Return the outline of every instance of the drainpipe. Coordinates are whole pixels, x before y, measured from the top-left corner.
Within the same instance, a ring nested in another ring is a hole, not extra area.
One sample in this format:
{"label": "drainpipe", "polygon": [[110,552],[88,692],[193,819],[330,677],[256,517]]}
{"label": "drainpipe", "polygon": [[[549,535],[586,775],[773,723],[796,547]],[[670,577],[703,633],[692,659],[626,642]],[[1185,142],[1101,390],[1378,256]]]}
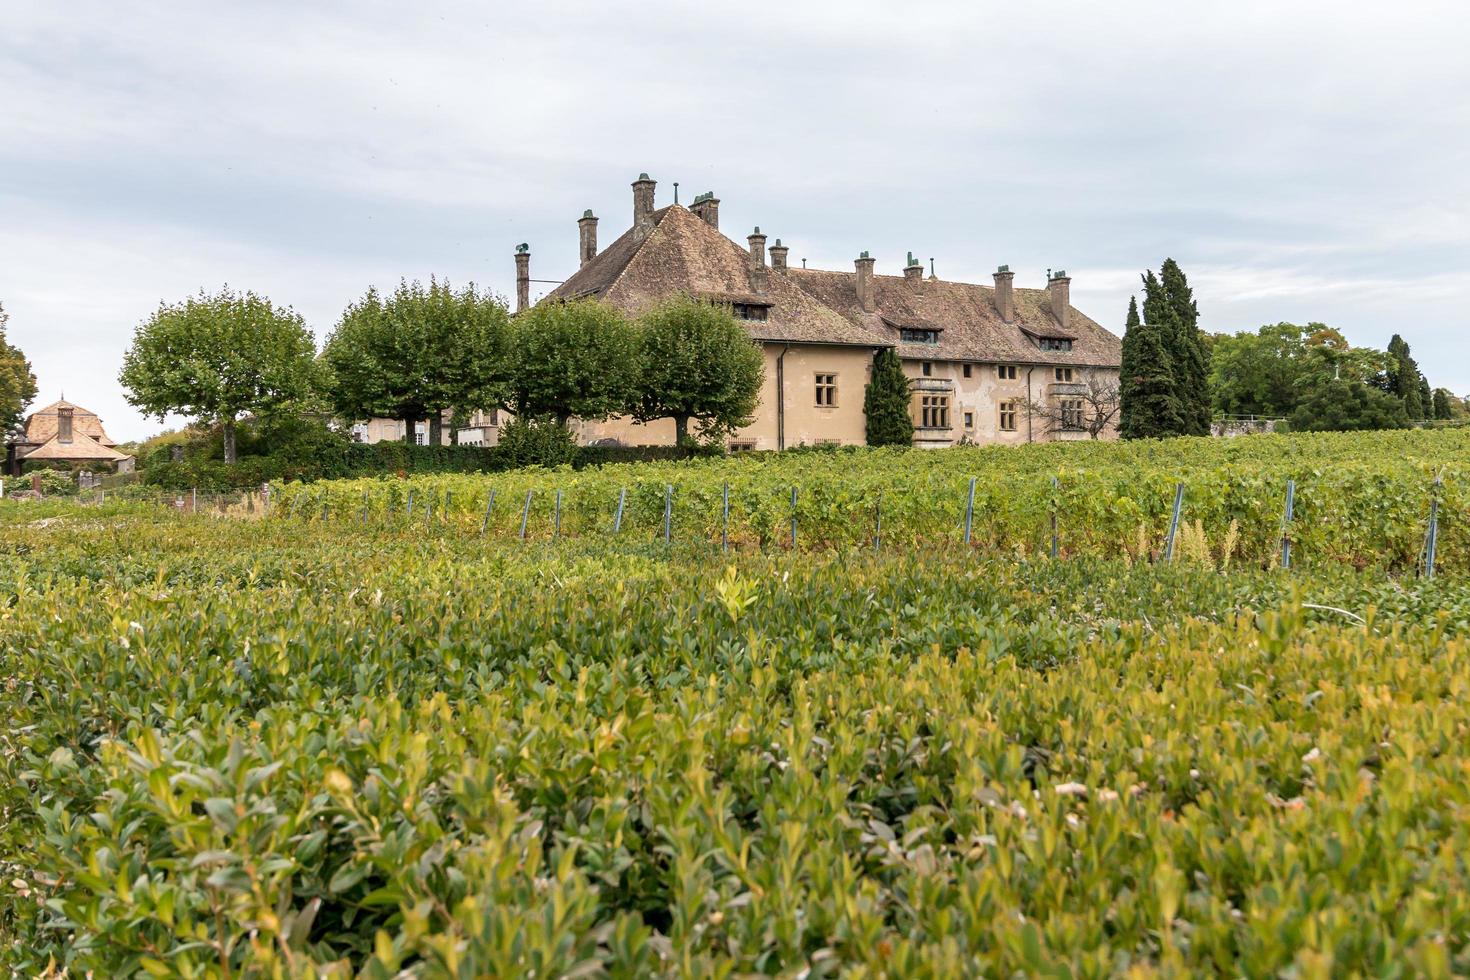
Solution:
{"label": "drainpipe", "polygon": [[785,446],[784,429],[784,358],[789,350],[789,345],[785,345],[776,360],[777,418],[777,430],[778,450],[784,450]]}
{"label": "drainpipe", "polygon": [[1031,410],[1032,400],[1032,374],[1034,370],[1034,366],[1028,368],[1027,377],[1027,408],[1028,436],[1028,443],[1033,442],[1033,414]]}

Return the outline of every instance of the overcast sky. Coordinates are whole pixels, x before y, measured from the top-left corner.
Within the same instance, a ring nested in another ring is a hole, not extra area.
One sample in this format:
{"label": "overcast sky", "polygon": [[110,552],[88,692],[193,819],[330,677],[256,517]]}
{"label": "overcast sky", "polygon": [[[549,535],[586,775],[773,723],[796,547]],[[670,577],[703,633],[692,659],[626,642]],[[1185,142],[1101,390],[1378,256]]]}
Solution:
{"label": "overcast sky", "polygon": [[1403,333],[1432,383],[1470,394],[1470,4],[1406,0],[1391,4],[1275,2],[898,3],[448,2],[115,2],[6,0],[0,4],[0,301],[11,316],[9,338],[32,358],[45,404],[61,394],[100,413],[115,439],[138,438],[162,427],[127,406],[115,377],[134,329],[160,302],[224,284],[258,291],[301,312],[321,342],[346,304],[370,286],[435,275],[513,293],[513,246],[530,242],[533,277],[559,281],[576,268],[576,217],[592,207],[605,245],[629,225],[632,180],[643,170],[658,180],[658,204],[712,189],[721,199],[721,228],[741,241],[755,223],[815,267],[846,269],[863,249],[896,275],[907,251],[935,260],[940,277],[987,282],[996,264],[1009,263],[1021,286],[1041,286],[1047,267],[1069,270],[1074,304],[1117,333],[1140,272],[1173,255],[1192,280],[1205,329],[1235,331],[1282,320],[1328,322],[1363,346]]}

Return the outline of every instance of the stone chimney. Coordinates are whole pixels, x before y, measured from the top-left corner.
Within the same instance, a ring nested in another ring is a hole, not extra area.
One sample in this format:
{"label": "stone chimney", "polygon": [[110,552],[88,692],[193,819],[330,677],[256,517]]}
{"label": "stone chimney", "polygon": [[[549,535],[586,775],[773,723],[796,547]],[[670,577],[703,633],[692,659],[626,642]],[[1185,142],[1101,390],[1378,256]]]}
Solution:
{"label": "stone chimney", "polygon": [[1010,271],[1008,265],[1000,265],[994,274],[995,293],[994,300],[996,309],[1002,320],[1007,323],[1013,322],[1014,314],[1014,306],[1013,285],[1014,273]]}
{"label": "stone chimney", "polygon": [[580,245],[580,265],[584,266],[597,255],[597,229],[598,219],[589,208],[578,221]]}
{"label": "stone chimney", "polygon": [[1069,291],[1070,279],[1064,271],[1058,270],[1049,274],[1047,288],[1049,303],[1053,316],[1060,328],[1064,330],[1069,329],[1070,307]]}
{"label": "stone chimney", "polygon": [[789,251],[788,247],[784,246],[778,237],[773,245],[769,249],[772,269],[783,271],[787,270],[787,256]]}
{"label": "stone chimney", "polygon": [[657,183],[645,173],[640,174],[638,179],[632,183],[634,205],[633,210],[633,227],[639,238],[645,236],[652,230],[652,217],[654,209],[654,191]]}
{"label": "stone chimney", "polygon": [[924,269],[922,263],[915,259],[912,252],[908,252],[907,261],[904,270],[904,276],[907,283],[912,286],[917,286],[922,282]]}
{"label": "stone chimney", "polygon": [[758,274],[765,270],[765,245],[767,238],[757,226],[748,238],[749,248],[749,263],[751,271]]}
{"label": "stone chimney", "polygon": [[690,210],[698,217],[717,230],[719,226],[718,214],[720,202],[711,191],[696,196]]}
{"label": "stone chimney", "polygon": [[529,289],[530,285],[529,270],[529,247],[527,243],[521,243],[516,248],[515,256],[517,301],[516,312],[521,312],[529,308]]}
{"label": "stone chimney", "polygon": [[874,289],[873,272],[875,261],[865,250],[855,262],[856,274],[856,292],[860,307],[866,312],[874,312]]}

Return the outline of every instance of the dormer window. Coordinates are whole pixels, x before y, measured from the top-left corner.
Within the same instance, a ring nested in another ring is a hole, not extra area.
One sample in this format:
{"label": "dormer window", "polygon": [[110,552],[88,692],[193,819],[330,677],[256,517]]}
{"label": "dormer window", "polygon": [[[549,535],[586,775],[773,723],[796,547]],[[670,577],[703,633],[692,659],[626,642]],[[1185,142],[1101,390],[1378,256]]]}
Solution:
{"label": "dormer window", "polygon": [[766,322],[768,318],[768,307],[764,305],[749,303],[736,302],[731,304],[732,312],[737,319],[750,322]]}
{"label": "dormer window", "polygon": [[900,342],[928,344],[934,345],[939,343],[939,331],[930,329],[900,328]]}
{"label": "dormer window", "polygon": [[1042,337],[1037,339],[1039,348],[1044,351],[1060,351],[1064,352],[1072,350],[1073,341],[1069,339],[1050,337]]}

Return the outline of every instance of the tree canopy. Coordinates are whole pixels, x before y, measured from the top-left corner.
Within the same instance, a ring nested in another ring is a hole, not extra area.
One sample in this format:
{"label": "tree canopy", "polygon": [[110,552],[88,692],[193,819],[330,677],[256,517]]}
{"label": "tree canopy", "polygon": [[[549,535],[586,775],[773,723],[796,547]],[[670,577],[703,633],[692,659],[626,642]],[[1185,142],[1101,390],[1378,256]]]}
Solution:
{"label": "tree canopy", "polygon": [[760,349],[726,306],[718,306],[679,294],[643,315],[639,320],[641,371],[640,396],[634,418],[642,422],[671,417],[675,423],[677,442],[682,445],[690,440],[690,421],[696,422],[699,436],[714,440],[752,422],[764,375],[764,359]]}
{"label": "tree canopy", "polygon": [[910,446],[912,442],[914,429],[910,405],[911,396],[909,380],[902,370],[901,360],[892,348],[884,348],[875,355],[871,372],[871,378],[865,390],[864,409],[866,420],[866,440],[869,446]]}
{"label": "tree canopy", "polygon": [[26,409],[37,394],[36,379],[30,364],[20,349],[10,344],[6,336],[8,315],[0,304],[0,438],[21,424]]}
{"label": "tree canopy", "polygon": [[1120,380],[1121,405],[1118,430],[1123,438],[1143,438],[1176,435],[1182,431],[1183,425],[1176,396],[1175,362],[1170,346],[1172,331],[1166,329],[1167,315],[1161,287],[1155,275],[1150,270],[1143,278],[1145,294],[1144,316],[1140,316],[1136,298],[1131,296],[1123,341]]}
{"label": "tree canopy", "polygon": [[164,304],[137,329],[119,376],[129,403],[161,420],[168,413],[179,413],[203,423],[223,426],[225,462],[235,462],[235,422],[243,414],[268,412],[311,396],[318,382],[313,338],[300,315],[252,292],[236,293],[225,287],[215,294],[201,293],[177,304]]}
{"label": "tree canopy", "polygon": [[533,418],[551,417],[564,426],[571,417],[594,421],[637,409],[640,392],[639,334],[619,309],[590,299],[571,302],[543,302],[517,315],[511,323],[507,407],[519,416]]}
{"label": "tree canopy", "polygon": [[330,369],[332,402],[337,415],[349,420],[384,417],[404,420],[406,440],[412,441],[414,423],[426,418],[430,421],[430,443],[440,443],[440,420],[446,408],[466,411],[494,407],[504,401],[508,376],[508,315],[503,302],[491,293],[479,291],[473,283],[457,290],[448,282],[431,278],[428,285],[404,281],[386,298],[370,288],[361,300],[349,305],[323,349],[323,360]]}
{"label": "tree canopy", "polygon": [[1311,384],[1289,421],[1293,429],[1305,431],[1341,431],[1369,429],[1406,428],[1409,423],[1402,402],[1391,395],[1367,384],[1343,378],[1333,378]]}

